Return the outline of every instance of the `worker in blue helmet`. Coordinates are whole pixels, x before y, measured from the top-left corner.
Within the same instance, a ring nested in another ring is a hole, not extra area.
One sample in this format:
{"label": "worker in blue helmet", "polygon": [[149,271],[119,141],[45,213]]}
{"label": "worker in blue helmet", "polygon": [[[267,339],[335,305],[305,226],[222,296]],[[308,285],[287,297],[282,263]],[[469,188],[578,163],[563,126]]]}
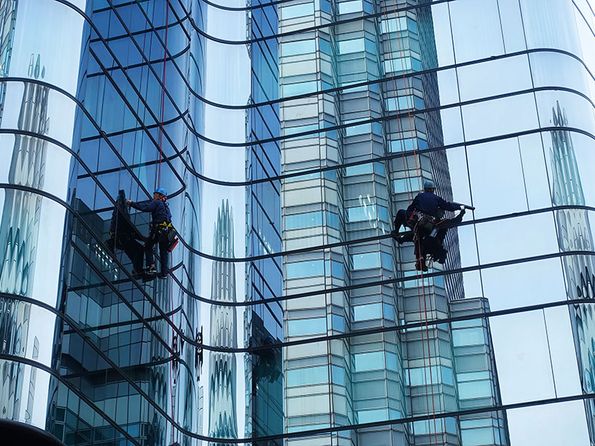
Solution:
{"label": "worker in blue helmet", "polygon": [[[447,201],[435,194],[435,183],[430,180],[424,180],[424,191],[418,194],[406,210],[399,210],[394,222],[395,227],[393,234],[399,244],[410,241],[415,241],[416,269],[426,271],[427,267],[425,261],[426,254],[431,254],[434,259],[440,263],[445,263],[447,252],[442,245],[448,229],[461,222],[466,206],[456,203]],[[461,210],[460,214],[454,219],[444,219],[444,212],[449,211],[456,211]],[[405,234],[399,234],[401,225],[412,230]]]}
{"label": "worker in blue helmet", "polygon": [[147,275],[155,275],[157,272],[154,257],[154,248],[157,243],[159,245],[159,249],[161,266],[159,276],[166,277],[169,271],[169,260],[170,232],[174,230],[171,221],[172,216],[167,201],[167,193],[164,188],[160,187],[155,189],[152,200],[141,202],[137,202],[127,201],[129,206],[142,212],[151,212],[150,234],[145,244],[145,258],[147,267],[146,270]]}

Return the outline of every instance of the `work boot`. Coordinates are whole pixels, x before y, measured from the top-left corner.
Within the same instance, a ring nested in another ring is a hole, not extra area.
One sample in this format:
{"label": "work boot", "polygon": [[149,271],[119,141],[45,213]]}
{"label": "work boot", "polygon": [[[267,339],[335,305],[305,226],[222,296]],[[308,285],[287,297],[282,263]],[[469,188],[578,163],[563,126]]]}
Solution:
{"label": "work boot", "polygon": [[440,253],[438,255],[436,259],[437,262],[441,264],[443,264],[445,263],[447,254],[447,250],[446,249],[442,249]]}
{"label": "work boot", "polygon": [[148,275],[153,275],[157,274],[157,270],[156,269],[155,264],[153,264],[146,268],[145,273]]}
{"label": "work boot", "polygon": [[415,267],[416,267],[416,270],[421,271],[427,271],[428,269],[426,265],[425,260],[424,258],[420,258],[418,259],[417,259]]}

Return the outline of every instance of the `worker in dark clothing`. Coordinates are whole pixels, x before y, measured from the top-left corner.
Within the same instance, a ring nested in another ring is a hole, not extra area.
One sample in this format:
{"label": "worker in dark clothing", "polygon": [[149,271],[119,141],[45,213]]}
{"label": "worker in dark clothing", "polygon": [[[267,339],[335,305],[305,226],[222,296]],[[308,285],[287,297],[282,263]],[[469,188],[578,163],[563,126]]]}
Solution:
{"label": "worker in dark clothing", "polygon": [[129,206],[142,212],[151,212],[151,220],[149,237],[145,243],[146,271],[147,275],[153,275],[157,273],[156,266],[154,260],[154,245],[159,244],[159,250],[161,267],[159,277],[165,278],[169,271],[168,267],[169,261],[169,252],[170,244],[169,237],[170,233],[173,229],[171,222],[171,213],[166,202],[167,196],[166,190],[160,187],[156,189],[153,195],[153,200],[142,202],[136,202],[128,201]]}
{"label": "worker in dark clothing", "polygon": [[[448,202],[435,194],[435,184],[428,179],[424,183],[424,191],[418,194],[406,210],[399,210],[394,222],[395,227],[393,235],[399,244],[410,241],[415,241],[416,269],[426,271],[425,257],[426,253],[433,253],[437,261],[444,263],[446,256],[446,251],[442,245],[448,229],[462,220],[462,214],[453,219],[443,219],[445,211],[455,211],[463,208],[461,204]],[[399,235],[400,226],[409,227],[412,231]],[[432,239],[425,239],[432,236]]]}
{"label": "worker in dark clothing", "polygon": [[131,261],[133,266],[132,276],[139,279],[143,274],[143,246],[136,240],[143,240],[143,237],[132,223],[130,217],[126,203],[127,203],[124,191],[120,189],[115,205],[110,224],[110,237],[105,244],[112,250],[120,249],[124,251]]}

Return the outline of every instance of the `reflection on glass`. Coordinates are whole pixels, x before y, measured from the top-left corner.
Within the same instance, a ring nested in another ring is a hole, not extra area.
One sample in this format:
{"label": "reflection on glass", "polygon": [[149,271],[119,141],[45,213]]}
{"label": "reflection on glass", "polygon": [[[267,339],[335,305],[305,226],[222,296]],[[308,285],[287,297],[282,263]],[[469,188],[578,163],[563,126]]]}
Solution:
{"label": "reflection on glass", "polygon": [[[5,188],[4,202],[0,227],[0,292],[30,297],[34,281],[40,224],[42,197],[33,192]],[[45,175],[46,141],[32,136],[15,134],[8,177],[8,183],[38,189],[43,189]],[[0,298],[0,352],[25,357],[27,349],[31,304],[12,299]],[[18,118],[17,129],[41,135],[47,134],[49,119],[47,115],[49,88],[32,83],[25,83]],[[17,420],[21,418],[22,390],[24,375],[24,363],[0,361],[0,369],[7,370],[2,375],[0,394],[1,416]],[[40,60],[40,56],[31,55],[28,76],[35,79],[43,79],[45,71]],[[31,422],[31,409],[35,393],[31,393],[27,405],[28,422]],[[0,13],[6,13],[6,5],[0,5]],[[34,383],[30,388],[30,392],[34,392]],[[31,376],[33,384],[36,376]],[[0,94],[5,95],[4,88]]]}
{"label": "reflection on glass", "polygon": [[[209,436],[216,438],[237,438],[238,431],[236,409],[237,388],[236,383],[236,359],[234,353],[216,352],[211,352],[210,357],[209,392]],[[210,345],[214,347],[237,348],[237,325],[235,308],[223,305],[212,305],[210,315]],[[226,259],[234,257],[234,231],[232,210],[227,200],[224,200],[218,210],[215,226],[213,249],[215,255]],[[236,302],[235,263],[223,261],[214,261],[212,270],[211,297],[214,301],[227,302]],[[212,446],[220,446],[224,443],[211,442]]]}
{"label": "reflection on glass", "polygon": [[[572,139],[569,131],[560,129],[551,132],[552,147],[550,153],[553,172],[553,185],[552,202],[554,206],[585,206],[585,199]],[[580,369],[583,392],[590,393],[595,392],[595,304],[578,304],[569,306],[575,344]],[[587,209],[564,209],[555,211],[560,251],[593,251],[594,245]],[[595,298],[595,258],[589,255],[570,255],[562,258],[566,279],[567,293],[568,299]],[[585,403],[590,438],[595,439],[595,401],[588,399]],[[565,112],[558,102],[552,109],[554,126],[559,127],[569,126]]]}

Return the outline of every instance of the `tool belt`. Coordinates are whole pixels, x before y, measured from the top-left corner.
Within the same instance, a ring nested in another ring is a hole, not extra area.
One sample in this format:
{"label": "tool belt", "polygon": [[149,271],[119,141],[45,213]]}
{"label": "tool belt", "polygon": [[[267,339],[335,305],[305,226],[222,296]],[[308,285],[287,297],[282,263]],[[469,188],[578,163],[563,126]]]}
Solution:
{"label": "tool belt", "polygon": [[436,219],[434,216],[416,210],[411,214],[410,220],[414,219],[413,227],[416,238],[421,237],[432,234],[433,230],[435,229]]}
{"label": "tool belt", "polygon": [[154,234],[160,237],[166,237],[167,241],[167,248],[168,252],[172,252],[175,248],[179,242],[179,240],[176,229],[174,227],[171,222],[165,222],[165,221],[152,226],[152,230]]}

